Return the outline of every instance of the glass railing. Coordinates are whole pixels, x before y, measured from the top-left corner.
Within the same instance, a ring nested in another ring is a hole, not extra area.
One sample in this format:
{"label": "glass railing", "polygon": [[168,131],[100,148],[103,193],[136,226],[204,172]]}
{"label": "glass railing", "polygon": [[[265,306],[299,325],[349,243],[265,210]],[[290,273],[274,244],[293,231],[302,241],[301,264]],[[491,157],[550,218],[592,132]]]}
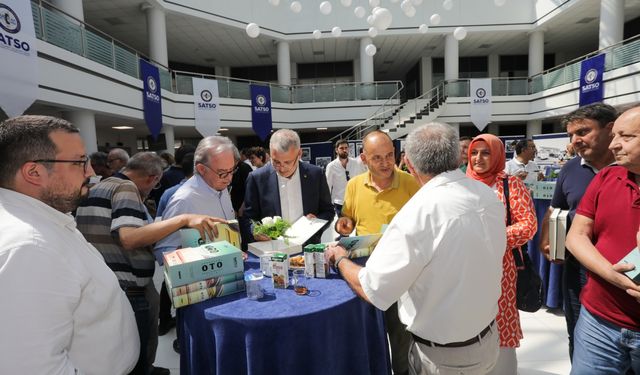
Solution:
{"label": "glass railing", "polygon": [[[492,96],[503,96],[524,95],[528,95],[528,78],[524,77],[520,77],[516,78],[492,78]],[[446,81],[444,89],[445,91],[445,95],[449,97],[470,97],[469,79],[457,79],[459,80]]]}

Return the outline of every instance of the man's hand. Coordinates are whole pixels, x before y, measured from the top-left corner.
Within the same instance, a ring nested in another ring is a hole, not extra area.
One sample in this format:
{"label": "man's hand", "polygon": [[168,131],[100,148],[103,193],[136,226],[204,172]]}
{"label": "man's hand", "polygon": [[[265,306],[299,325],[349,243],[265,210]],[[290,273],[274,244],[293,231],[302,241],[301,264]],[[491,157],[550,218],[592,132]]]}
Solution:
{"label": "man's hand", "polygon": [[348,236],[353,232],[354,228],[354,220],[348,217],[344,216],[338,219],[335,225],[335,228],[336,232],[343,236]]}
{"label": "man's hand", "polygon": [[623,289],[630,295],[636,299],[639,304],[640,302],[640,286],[635,284],[635,283],[623,273],[635,269],[635,265],[627,263],[619,263],[612,266],[612,269],[618,274],[614,274],[615,281],[614,285],[618,286],[619,288]]}
{"label": "man's hand", "polygon": [[184,214],[186,223],[185,226],[192,228],[197,229],[200,233],[201,238],[204,239],[208,238],[212,239],[218,235],[217,229],[215,226],[216,223],[226,223],[228,222],[224,219],[213,217],[207,215],[189,214]]}
{"label": "man's hand", "polygon": [[315,219],[316,217],[317,216],[312,213],[310,213],[305,216],[309,219]]}
{"label": "man's hand", "polygon": [[523,170],[521,171],[516,172],[515,176],[523,180],[527,177],[528,174],[529,173]]}
{"label": "man's hand", "polygon": [[255,240],[258,241],[269,241],[272,239],[268,236],[263,234],[258,234],[254,233],[253,235]]}
{"label": "man's hand", "polygon": [[326,250],[325,251],[325,256],[331,265],[335,265],[335,260],[341,256],[347,256],[348,252],[341,246],[336,243],[333,243],[328,245]]}

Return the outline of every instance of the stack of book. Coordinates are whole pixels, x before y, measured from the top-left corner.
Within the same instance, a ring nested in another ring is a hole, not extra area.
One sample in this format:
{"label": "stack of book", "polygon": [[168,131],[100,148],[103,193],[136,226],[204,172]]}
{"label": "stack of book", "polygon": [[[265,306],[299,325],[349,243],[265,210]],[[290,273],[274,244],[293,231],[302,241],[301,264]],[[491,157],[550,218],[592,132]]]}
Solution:
{"label": "stack of book", "polygon": [[[164,274],[167,290],[174,307],[177,308],[196,303],[215,297],[220,297],[245,290],[244,267],[242,251],[227,240],[221,240],[220,235],[214,239],[219,241],[198,244],[184,243],[185,238],[190,236],[183,236],[183,248],[164,253]],[[218,228],[218,235],[223,233],[222,228]]]}
{"label": "stack of book", "polygon": [[569,211],[556,208],[554,208],[549,219],[549,235],[550,257],[553,260],[565,260],[565,247],[566,235],[568,230],[567,219]]}

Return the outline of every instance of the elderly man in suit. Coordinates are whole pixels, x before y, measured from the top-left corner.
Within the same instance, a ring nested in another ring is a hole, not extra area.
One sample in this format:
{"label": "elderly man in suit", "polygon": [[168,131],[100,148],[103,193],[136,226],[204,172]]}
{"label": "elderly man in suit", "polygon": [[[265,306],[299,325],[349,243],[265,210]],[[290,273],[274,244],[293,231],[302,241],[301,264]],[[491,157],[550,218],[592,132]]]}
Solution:
{"label": "elderly man in suit", "polygon": [[[329,190],[322,168],[300,161],[301,154],[300,139],[297,133],[288,129],[281,129],[272,134],[270,141],[270,150],[271,162],[252,172],[247,179],[245,199],[245,216],[253,220],[260,220],[264,217],[277,215],[293,223],[302,216],[315,217],[329,221],[335,216]],[[313,243],[319,242],[319,234],[309,241]],[[268,240],[262,236],[256,236],[256,240]]]}

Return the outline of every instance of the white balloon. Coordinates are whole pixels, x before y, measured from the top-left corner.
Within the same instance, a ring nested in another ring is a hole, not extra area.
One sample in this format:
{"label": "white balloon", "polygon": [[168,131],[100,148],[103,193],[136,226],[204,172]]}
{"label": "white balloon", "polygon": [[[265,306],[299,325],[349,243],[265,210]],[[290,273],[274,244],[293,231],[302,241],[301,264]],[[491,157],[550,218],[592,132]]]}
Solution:
{"label": "white balloon", "polygon": [[369,0],[369,3],[370,7],[374,8],[378,6],[379,6],[380,2],[380,0]]}
{"label": "white balloon", "polygon": [[340,27],[336,26],[334,27],[333,27],[331,32],[334,37],[339,37],[341,35],[342,31]]}
{"label": "white balloon", "polygon": [[329,15],[330,14],[332,10],[332,6],[330,2],[328,1],[324,1],[320,3],[319,8],[321,13],[325,15]]}
{"label": "white balloon", "polygon": [[296,13],[300,13],[302,9],[302,6],[300,2],[298,1],[294,1],[290,4],[290,8],[292,12]]}
{"label": "white balloon", "polygon": [[424,34],[427,33],[428,29],[428,26],[425,24],[421,24],[418,29],[420,33]]}
{"label": "white balloon", "polygon": [[378,30],[382,31],[386,30],[390,26],[392,22],[392,14],[388,9],[384,8],[378,8],[373,12],[374,20],[373,24]]}
{"label": "white balloon", "polygon": [[499,7],[500,7],[504,5],[505,5],[506,1],[507,0],[494,0],[494,4]]}
{"label": "white balloon", "polygon": [[396,3],[400,0],[389,0],[393,3]]}
{"label": "white balloon", "polygon": [[246,29],[245,29],[248,36],[252,38],[256,38],[258,37],[260,33],[260,29],[258,25],[255,23],[249,23],[248,25],[247,23]]}
{"label": "white balloon", "polygon": [[362,6],[358,6],[354,8],[354,13],[357,18],[362,18],[365,16],[366,12],[365,8],[362,7]]}
{"label": "white balloon", "polygon": [[416,13],[416,9],[412,6],[408,8],[404,12],[406,16],[410,17],[414,17]]}
{"label": "white balloon", "polygon": [[369,25],[373,25],[374,20],[375,20],[373,15],[369,15],[367,18],[367,22]]}
{"label": "white balloon", "polygon": [[417,6],[421,5],[423,2],[423,0],[412,0],[412,3]]}
{"label": "white balloon", "polygon": [[372,44],[370,44],[365,47],[365,52],[368,56],[372,56],[376,54],[377,50],[376,46]]}
{"label": "white balloon", "polygon": [[312,34],[315,39],[320,39],[322,35],[322,32],[321,31],[316,29],[317,30],[314,30]]}
{"label": "white balloon", "polygon": [[411,0],[403,0],[401,3],[400,7],[403,11],[407,10],[405,9],[412,6]]}
{"label": "white balloon", "polygon": [[451,10],[453,7],[453,0],[444,0],[442,5],[445,10]]}
{"label": "white balloon", "polygon": [[368,30],[368,34],[371,38],[375,38],[378,34],[378,30],[374,27],[370,27]]}
{"label": "white balloon", "polygon": [[463,27],[458,27],[454,30],[453,34],[454,38],[458,40],[462,40],[466,37],[467,33],[467,30]]}
{"label": "white balloon", "polygon": [[434,14],[430,17],[430,21],[431,25],[435,26],[439,25],[441,21],[441,17],[438,13]]}
{"label": "white balloon", "polygon": [[352,3],[352,0],[341,0],[341,4],[345,7],[350,7]]}
{"label": "white balloon", "polygon": [[269,0],[269,3],[273,6],[278,6],[280,2],[280,0]]}

